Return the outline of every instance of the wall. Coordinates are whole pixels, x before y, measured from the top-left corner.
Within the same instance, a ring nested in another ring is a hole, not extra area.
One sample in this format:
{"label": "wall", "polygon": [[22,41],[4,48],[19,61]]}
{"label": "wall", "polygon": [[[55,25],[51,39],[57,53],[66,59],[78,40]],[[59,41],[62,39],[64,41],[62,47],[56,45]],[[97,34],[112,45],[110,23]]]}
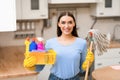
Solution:
{"label": "wall", "polygon": [[[94,20],[90,15],[90,10],[89,6],[87,7],[78,7],[76,8],[75,6],[76,12],[77,26],[79,29],[78,28],[78,33],[80,37],[85,38],[88,31],[92,25],[94,21]],[[98,29],[102,32],[106,34],[107,33],[113,34],[114,27],[118,24],[120,25],[120,20],[116,21],[116,20],[113,19],[115,18],[107,18],[105,19],[98,19],[97,22],[94,27]],[[47,27],[49,28],[44,28],[44,32],[43,36],[46,41],[48,39],[56,36],[56,30],[57,26],[56,28],[57,18],[57,12],[58,8],[50,8],[50,12],[49,15],[53,15],[50,18],[51,21],[51,25]],[[24,40],[26,39],[14,39],[14,32],[4,32],[0,33],[0,46],[7,46],[20,45],[24,45]],[[43,26],[43,20],[41,20],[35,23],[36,31],[35,29],[36,36],[41,36],[41,30]]]}

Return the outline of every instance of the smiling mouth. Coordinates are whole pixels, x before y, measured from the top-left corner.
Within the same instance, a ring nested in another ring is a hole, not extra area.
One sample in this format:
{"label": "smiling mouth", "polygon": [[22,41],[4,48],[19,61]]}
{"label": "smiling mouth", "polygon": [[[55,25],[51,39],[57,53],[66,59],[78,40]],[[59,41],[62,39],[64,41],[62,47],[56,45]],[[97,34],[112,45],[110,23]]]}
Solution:
{"label": "smiling mouth", "polygon": [[70,30],[63,30],[66,32],[70,32]]}

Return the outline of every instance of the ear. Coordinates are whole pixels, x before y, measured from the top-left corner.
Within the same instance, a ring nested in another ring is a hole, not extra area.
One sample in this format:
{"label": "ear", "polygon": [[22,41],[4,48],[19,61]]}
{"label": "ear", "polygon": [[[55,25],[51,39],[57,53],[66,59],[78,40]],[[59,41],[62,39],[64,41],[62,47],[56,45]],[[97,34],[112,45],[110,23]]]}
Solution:
{"label": "ear", "polygon": [[58,22],[57,24],[59,28],[61,26],[62,25]]}
{"label": "ear", "polygon": [[74,21],[74,28],[76,24]]}

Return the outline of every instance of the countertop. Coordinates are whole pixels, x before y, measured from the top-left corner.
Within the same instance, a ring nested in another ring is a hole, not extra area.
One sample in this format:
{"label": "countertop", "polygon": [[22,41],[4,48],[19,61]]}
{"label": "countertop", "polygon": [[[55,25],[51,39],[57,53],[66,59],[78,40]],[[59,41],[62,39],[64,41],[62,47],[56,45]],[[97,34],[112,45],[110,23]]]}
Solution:
{"label": "countertop", "polygon": [[120,48],[120,42],[116,41],[111,41],[110,44],[109,48]]}
{"label": "countertop", "polygon": [[23,66],[24,54],[24,47],[22,46],[11,46],[9,47],[4,47],[0,48],[0,79],[3,78],[16,77],[21,76],[36,75],[37,73],[33,71],[26,70]]}

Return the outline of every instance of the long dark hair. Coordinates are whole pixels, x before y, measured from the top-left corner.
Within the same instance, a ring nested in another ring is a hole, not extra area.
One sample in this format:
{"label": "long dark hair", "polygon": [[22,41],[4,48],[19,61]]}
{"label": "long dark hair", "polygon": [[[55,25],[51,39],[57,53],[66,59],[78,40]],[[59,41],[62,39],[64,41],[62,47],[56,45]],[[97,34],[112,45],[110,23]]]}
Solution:
{"label": "long dark hair", "polygon": [[62,32],[59,26],[58,27],[59,20],[60,22],[61,17],[66,15],[72,17],[74,21],[75,25],[73,29],[72,34],[73,36],[78,37],[76,25],[76,21],[74,16],[72,16],[74,15],[69,12],[62,12],[58,18],[57,25],[57,35],[58,37],[61,36]]}

